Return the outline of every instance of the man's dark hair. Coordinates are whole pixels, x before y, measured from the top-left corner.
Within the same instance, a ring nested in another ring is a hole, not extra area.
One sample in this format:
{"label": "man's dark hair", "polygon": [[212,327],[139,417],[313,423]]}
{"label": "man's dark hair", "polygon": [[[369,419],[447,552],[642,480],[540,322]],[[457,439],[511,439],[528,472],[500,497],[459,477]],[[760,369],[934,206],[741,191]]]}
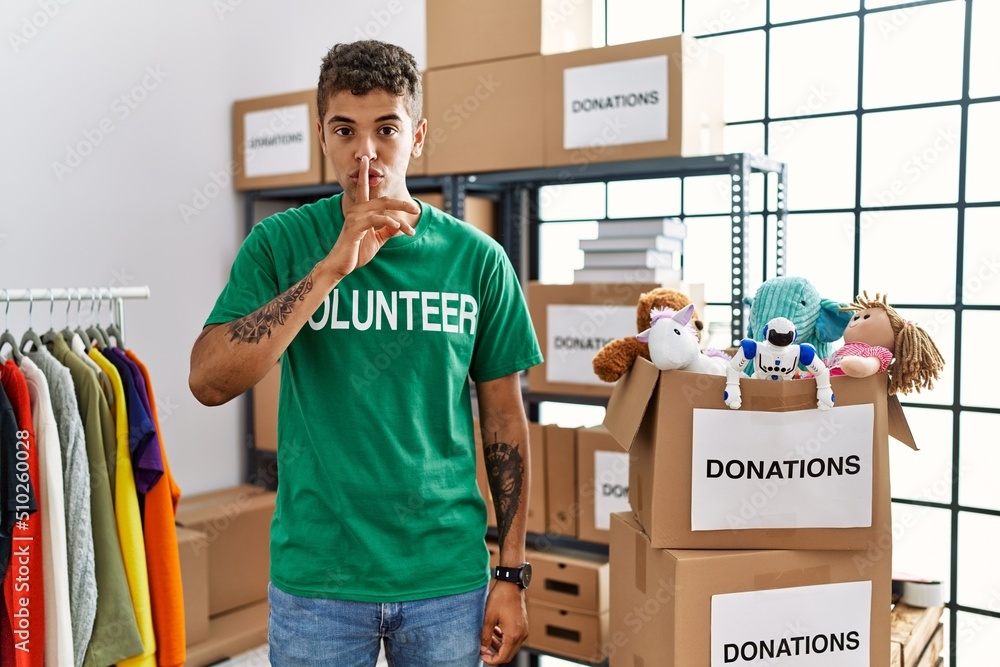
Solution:
{"label": "man's dark hair", "polygon": [[422,93],[421,76],[414,57],[404,49],[398,46],[374,40],[363,40],[350,43],[337,44],[327,53],[322,62],[317,92],[319,117],[323,121],[331,95],[347,90],[356,95],[364,95],[374,91],[384,91],[394,95],[405,97],[405,105],[415,125],[421,117],[422,105]]}

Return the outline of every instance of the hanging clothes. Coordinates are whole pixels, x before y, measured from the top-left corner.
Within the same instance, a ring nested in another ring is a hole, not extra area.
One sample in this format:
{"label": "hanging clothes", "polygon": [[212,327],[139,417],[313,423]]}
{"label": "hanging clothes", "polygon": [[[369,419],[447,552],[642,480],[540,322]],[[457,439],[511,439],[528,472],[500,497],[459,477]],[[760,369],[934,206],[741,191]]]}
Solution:
{"label": "hanging clothes", "polygon": [[[64,450],[67,506],[71,510],[86,506],[73,494],[84,482],[73,482],[81,472],[89,485],[92,528],[91,541],[96,582],[92,599],[89,593],[75,588],[72,577],[74,555],[79,559],[85,546],[73,547],[74,533],[80,527],[68,514],[67,521],[71,570],[71,599],[74,615],[74,654],[80,649],[76,625],[82,608],[89,608],[92,601],[96,604],[92,618],[92,632],[83,645],[85,653],[81,664],[91,667],[105,667],[142,652],[142,645],[128,584],[118,533],[102,429],[102,414],[109,414],[107,404],[95,374],[69,347],[60,334],[48,344],[50,350],[29,353],[29,357],[47,374]],[[76,543],[85,545],[86,539],[77,534]],[[85,460],[84,466],[80,472],[74,462]],[[77,599],[83,600],[81,606],[77,607]]]}
{"label": "hanging clothes", "polygon": [[[8,619],[11,623],[15,651],[11,654],[5,651],[0,660],[2,667],[44,667],[45,621],[44,577],[42,564],[43,524],[44,508],[35,491],[36,511],[32,513],[19,508],[12,534],[13,546],[10,562],[3,583],[3,589]],[[29,489],[38,490],[40,482],[39,467],[30,406],[30,397],[25,378],[13,360],[8,360],[0,372],[0,381],[14,411],[18,423],[17,480],[16,490],[18,496],[26,496]]]}
{"label": "hanging clothes", "polygon": [[40,474],[39,500],[45,511],[43,526],[42,559],[45,608],[45,666],[52,667],[75,664],[70,599],[69,568],[67,555],[66,510],[64,499],[64,480],[61,447],[47,381],[44,374],[30,358],[25,356],[20,365],[28,387]]}
{"label": "hanging clothes", "polygon": [[[3,656],[14,653],[13,635],[2,585],[9,565],[13,546],[13,532],[18,511],[16,494],[17,472],[15,465],[19,431],[14,410],[0,384],[0,664]],[[30,511],[35,511],[36,507],[33,489],[28,488],[27,506]]]}
{"label": "hanging clothes", "polygon": [[128,422],[128,442],[135,486],[140,496],[140,511],[142,507],[143,497],[159,481],[163,473],[163,465],[159,448],[153,445],[155,431],[150,415],[142,400],[130,366],[131,362],[121,350],[110,346],[103,351],[104,358],[111,362],[118,372],[123,386]]}
{"label": "hanging clothes", "polygon": [[156,645],[150,604],[148,575],[135,480],[133,476],[129,445],[129,431],[128,412],[122,379],[114,365],[96,349],[90,349],[89,355],[109,377],[114,388],[116,408],[115,418],[117,441],[115,496],[115,514],[130,592],[142,643],[142,652],[129,659],[117,662],[120,667],[152,667],[156,665]]}
{"label": "hanging clothes", "polygon": [[[70,371],[62,365],[44,348],[24,355],[40,370],[46,380],[61,454],[69,596],[71,612],[71,624],[67,629],[71,631],[73,649],[69,661],[63,663],[79,667],[93,631],[98,599],[98,583],[95,547],[92,523],[92,489],[84,432]],[[55,510],[47,509],[48,515],[52,515]]]}
{"label": "hanging clothes", "polygon": [[143,529],[149,575],[153,620],[157,646],[157,662],[160,667],[178,667],[184,664],[186,655],[184,604],[175,521],[176,511],[181,493],[171,473],[163,441],[163,434],[158,417],[152,385],[147,368],[132,351],[125,352],[135,370],[133,377],[141,399],[152,418],[155,430],[154,443],[160,454],[163,467],[163,477],[146,495]]}

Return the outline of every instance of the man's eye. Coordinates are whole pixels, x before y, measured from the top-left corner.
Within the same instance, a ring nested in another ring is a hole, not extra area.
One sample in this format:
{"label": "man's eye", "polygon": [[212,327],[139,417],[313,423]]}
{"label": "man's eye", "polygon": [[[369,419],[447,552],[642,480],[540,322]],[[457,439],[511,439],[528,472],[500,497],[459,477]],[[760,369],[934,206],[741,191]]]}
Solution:
{"label": "man's eye", "polygon": [[346,127],[339,127],[334,130],[334,134],[341,136],[348,136],[351,134],[351,130]]}
{"label": "man's eye", "polygon": [[379,129],[379,134],[388,136],[396,133],[397,132],[396,128],[390,126],[386,126]]}

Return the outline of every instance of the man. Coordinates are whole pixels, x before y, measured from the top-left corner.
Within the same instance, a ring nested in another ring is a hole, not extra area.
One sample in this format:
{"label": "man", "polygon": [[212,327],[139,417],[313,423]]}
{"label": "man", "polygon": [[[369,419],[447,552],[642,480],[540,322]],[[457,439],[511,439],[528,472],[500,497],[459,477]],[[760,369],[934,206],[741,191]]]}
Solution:
{"label": "man", "polygon": [[[500,246],[477,230],[409,197],[404,177],[410,157],[419,157],[428,125],[421,117],[421,79],[412,55],[398,47],[370,40],[334,46],[322,63],[318,92],[318,133],[344,194],[275,215],[256,226],[243,244],[225,288],[192,352],[190,385],[199,402],[221,405],[254,385],[280,359],[283,368],[279,404],[279,496],[271,530],[270,645],[272,665],[374,666],[381,640],[393,666],[498,664],[511,660],[526,636],[524,545],[528,476],[528,436],[517,374],[542,360],[514,271]],[[476,487],[468,376],[476,382],[485,455],[497,511],[502,567],[488,595],[488,556],[483,538],[486,511]]]}

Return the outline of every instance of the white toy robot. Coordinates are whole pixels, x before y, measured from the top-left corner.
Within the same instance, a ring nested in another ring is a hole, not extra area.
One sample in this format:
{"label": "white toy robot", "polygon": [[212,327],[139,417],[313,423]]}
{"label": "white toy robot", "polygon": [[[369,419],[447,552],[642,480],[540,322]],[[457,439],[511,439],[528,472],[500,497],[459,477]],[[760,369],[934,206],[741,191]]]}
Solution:
{"label": "white toy robot", "polygon": [[808,344],[794,344],[797,334],[794,323],[786,318],[779,317],[769,321],[763,331],[764,343],[744,338],[727,371],[727,380],[724,402],[731,409],[741,408],[741,393],[739,381],[750,361],[755,361],[756,377],[772,380],[791,380],[797,368],[800,364],[815,376],[817,387],[817,408],[825,411],[834,406],[834,397],[830,383],[829,371],[813,346]]}

